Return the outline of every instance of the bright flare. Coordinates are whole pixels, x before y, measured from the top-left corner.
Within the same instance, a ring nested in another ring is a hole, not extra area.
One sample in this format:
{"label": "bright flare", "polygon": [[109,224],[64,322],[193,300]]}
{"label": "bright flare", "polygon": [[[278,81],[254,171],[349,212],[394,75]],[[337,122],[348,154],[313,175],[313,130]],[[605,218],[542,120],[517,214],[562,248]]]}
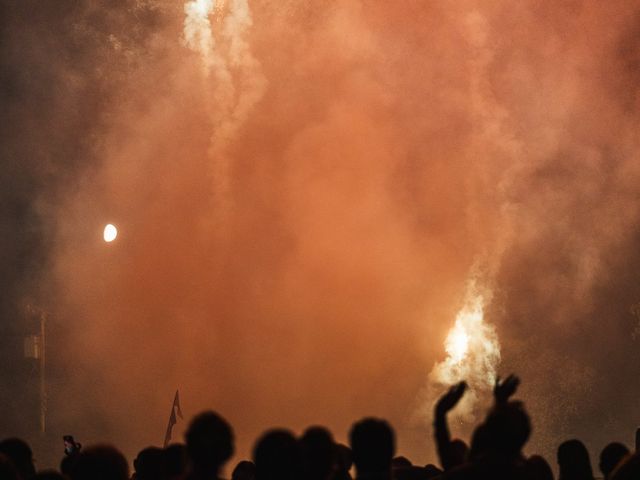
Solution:
{"label": "bright flare", "polygon": [[187,46],[202,55],[205,71],[209,71],[211,65],[215,44],[211,29],[211,25],[209,17],[215,6],[214,0],[192,0],[184,4],[184,9],[186,16],[184,23],[184,40]]}
{"label": "bright flare", "polygon": [[249,0],[187,0],[184,5],[185,16],[183,34],[183,45],[199,54],[203,75],[211,80],[201,84],[207,88],[205,100],[211,117],[212,131],[210,157],[215,160],[212,164],[212,177],[215,183],[214,188],[218,212],[223,213],[229,210],[232,169],[231,161],[226,152],[226,147],[235,137],[237,131],[247,119],[255,106],[263,97],[267,82],[260,63],[252,53],[250,35],[253,22]]}
{"label": "bright flare", "polygon": [[463,306],[456,316],[455,322],[445,340],[445,350],[448,356],[445,360],[435,365],[430,374],[431,383],[441,386],[449,386],[465,379],[470,388],[456,411],[459,416],[466,417],[472,417],[479,391],[490,391],[493,387],[496,375],[496,371],[500,361],[500,347],[495,328],[484,321],[485,296],[477,291],[475,284],[472,283],[467,294],[467,298]]}
{"label": "bright flare", "polygon": [[449,334],[445,342],[445,349],[449,356],[456,362],[460,362],[467,353],[469,344],[469,338],[467,332],[462,324],[456,324]]}
{"label": "bright flare", "polygon": [[115,240],[118,234],[117,228],[113,225],[111,224],[107,224],[104,228],[103,235],[104,241],[107,242],[111,242]]}
{"label": "bright flare", "polygon": [[194,12],[198,14],[201,17],[207,17],[210,13],[213,7],[215,2],[211,0],[197,0],[189,3],[192,7]]}

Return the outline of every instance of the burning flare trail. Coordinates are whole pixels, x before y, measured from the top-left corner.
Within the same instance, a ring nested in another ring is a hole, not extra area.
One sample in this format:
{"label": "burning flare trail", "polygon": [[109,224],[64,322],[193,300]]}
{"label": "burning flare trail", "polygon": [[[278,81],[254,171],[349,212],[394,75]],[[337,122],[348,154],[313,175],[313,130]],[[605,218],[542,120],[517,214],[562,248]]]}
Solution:
{"label": "burning flare trail", "polygon": [[263,97],[267,83],[260,64],[251,51],[249,38],[253,21],[248,0],[190,0],[184,4],[185,16],[183,34],[183,42],[185,46],[199,54],[207,87],[206,97],[213,126],[209,156],[213,159],[213,175],[215,186],[216,203],[223,211],[228,209],[230,193],[231,161],[226,152],[226,147],[249,116],[255,106]]}

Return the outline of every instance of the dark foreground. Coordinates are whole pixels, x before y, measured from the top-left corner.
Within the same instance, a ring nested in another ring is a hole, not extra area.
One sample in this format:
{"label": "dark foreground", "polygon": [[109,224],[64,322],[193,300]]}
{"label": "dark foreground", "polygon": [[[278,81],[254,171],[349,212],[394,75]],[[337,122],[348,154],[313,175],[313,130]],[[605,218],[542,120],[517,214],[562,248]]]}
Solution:
{"label": "dark foreground", "polygon": [[[240,461],[233,470],[232,480],[351,480],[353,471],[357,480],[425,480],[429,479],[482,480],[502,479],[551,480],[555,478],[549,462],[539,455],[526,456],[522,453],[531,433],[531,421],[522,402],[512,400],[519,383],[519,379],[513,376],[495,384],[493,404],[484,421],[477,426],[469,442],[450,438],[446,414],[455,407],[467,389],[464,381],[454,386],[438,400],[434,409],[434,432],[440,465],[416,466],[409,459],[397,455],[393,428],[384,419],[364,418],[351,427],[348,446],[335,443],[330,432],[325,427],[310,427],[298,438],[284,428],[266,431],[255,443],[251,460]],[[219,478],[219,474],[234,452],[234,436],[232,427],[218,414],[208,410],[193,418],[185,435],[185,444],[172,444],[165,448],[149,447],[141,451],[133,462],[135,471],[130,475],[128,461],[115,446],[95,445],[84,448],[71,437],[65,437],[65,455],[61,462],[59,471],[47,471],[36,473],[30,447],[25,441],[13,438],[0,441],[0,480],[62,479],[79,480],[211,480]],[[556,460],[559,480],[592,480],[596,478],[615,480],[640,480],[640,428],[636,433],[635,453],[621,443],[611,443],[604,448],[598,459],[598,473],[594,473],[587,449],[579,439],[569,439],[558,446]]]}

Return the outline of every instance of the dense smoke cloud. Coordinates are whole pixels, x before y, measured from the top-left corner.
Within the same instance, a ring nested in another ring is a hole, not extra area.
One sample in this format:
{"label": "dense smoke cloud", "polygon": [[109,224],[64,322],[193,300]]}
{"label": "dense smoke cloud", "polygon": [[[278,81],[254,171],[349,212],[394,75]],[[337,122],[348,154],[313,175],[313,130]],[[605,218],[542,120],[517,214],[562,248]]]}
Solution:
{"label": "dense smoke cloud", "polygon": [[[23,37],[10,37],[18,54],[7,63],[47,68],[36,87],[55,79],[60,89],[43,105],[33,94],[14,103],[18,115],[33,119],[35,103],[46,121],[34,132],[26,120],[15,128],[15,144],[58,153],[26,167],[35,180],[48,168],[60,170],[39,193],[34,209],[53,234],[43,279],[32,283],[56,321],[52,410],[59,428],[80,432],[88,441],[106,438],[131,452],[161,439],[174,389],[180,386],[185,414],[212,406],[234,423],[244,455],[261,429],[278,424],[300,429],[311,423],[326,423],[342,440],[353,419],[370,413],[389,418],[399,429],[401,450],[418,461],[432,460],[429,422],[415,419],[430,369],[443,357],[443,341],[462,302],[470,273],[479,267],[494,296],[485,313],[502,341],[503,369],[523,376],[522,395],[534,415],[533,449],[547,454],[563,435],[582,435],[594,449],[613,436],[625,441],[636,421],[638,357],[631,306],[638,301],[639,127],[640,4],[636,1],[480,2],[250,2],[252,25],[235,18],[252,65],[232,61],[229,14],[244,1],[221,3],[209,18],[217,49],[227,60],[228,88],[221,89],[219,70],[203,68],[201,54],[189,48],[182,3],[123,1],[108,6],[99,2],[70,2],[65,14],[22,12]],[[107,246],[99,236],[108,221],[119,226],[119,240]],[[48,21],[67,28],[47,35],[54,55],[39,43]],[[64,138],[69,146],[55,150],[55,138]],[[221,141],[220,127],[231,125]]]}

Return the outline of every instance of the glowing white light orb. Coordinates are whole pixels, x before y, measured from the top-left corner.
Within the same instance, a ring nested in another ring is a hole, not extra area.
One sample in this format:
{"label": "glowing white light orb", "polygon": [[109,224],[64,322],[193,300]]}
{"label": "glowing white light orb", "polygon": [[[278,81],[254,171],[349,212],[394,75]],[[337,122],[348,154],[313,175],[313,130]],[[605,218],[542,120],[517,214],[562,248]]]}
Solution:
{"label": "glowing white light orb", "polygon": [[466,355],[469,348],[469,336],[465,328],[461,325],[457,324],[448,335],[445,348],[454,363],[460,362]]}
{"label": "glowing white light orb", "polygon": [[118,234],[117,228],[112,224],[107,224],[104,229],[103,236],[105,242],[111,242],[115,240]]}

